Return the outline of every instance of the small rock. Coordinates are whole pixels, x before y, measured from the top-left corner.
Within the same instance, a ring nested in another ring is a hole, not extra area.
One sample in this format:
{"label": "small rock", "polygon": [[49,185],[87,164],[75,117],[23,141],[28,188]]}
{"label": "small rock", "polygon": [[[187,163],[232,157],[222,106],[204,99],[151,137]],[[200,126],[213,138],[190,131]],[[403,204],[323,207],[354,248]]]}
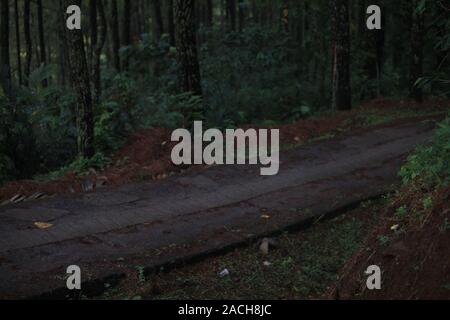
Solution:
{"label": "small rock", "polygon": [[265,256],[269,254],[269,242],[263,240],[259,248],[259,249],[261,253],[261,254]]}
{"label": "small rock", "polygon": [[272,239],[268,238],[264,238],[261,242],[261,243],[259,247],[260,252],[264,255],[264,256],[269,254],[269,249],[272,247],[276,247],[276,241]]}
{"label": "small rock", "polygon": [[268,261],[264,261],[263,264],[265,267],[269,267],[272,266],[272,263]]}
{"label": "small rock", "polygon": [[230,275],[230,271],[226,268],[224,270],[219,273],[219,277],[222,278],[226,277]]}

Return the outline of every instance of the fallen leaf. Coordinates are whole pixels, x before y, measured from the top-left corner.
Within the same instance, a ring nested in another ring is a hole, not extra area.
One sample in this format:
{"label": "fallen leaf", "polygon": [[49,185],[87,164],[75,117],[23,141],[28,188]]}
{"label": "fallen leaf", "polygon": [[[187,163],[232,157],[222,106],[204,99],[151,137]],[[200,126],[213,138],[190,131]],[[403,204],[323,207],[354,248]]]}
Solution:
{"label": "fallen leaf", "polygon": [[53,228],[53,224],[49,223],[41,222],[35,222],[34,224],[37,228],[42,230],[51,228],[52,226]]}

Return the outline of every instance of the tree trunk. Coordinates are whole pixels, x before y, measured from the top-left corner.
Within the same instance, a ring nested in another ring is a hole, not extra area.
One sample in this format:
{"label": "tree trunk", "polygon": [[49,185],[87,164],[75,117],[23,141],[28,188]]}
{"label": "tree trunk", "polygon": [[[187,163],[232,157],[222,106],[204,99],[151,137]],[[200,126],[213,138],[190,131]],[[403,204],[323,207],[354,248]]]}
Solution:
{"label": "tree trunk", "polygon": [[242,32],[245,26],[246,7],[244,6],[246,5],[244,0],[239,0],[238,5],[238,27],[240,32]]}
{"label": "tree trunk", "polygon": [[348,0],[334,0],[331,2],[332,18],[332,80],[332,110],[347,110],[351,109],[351,95],[350,72],[350,32],[349,19]]}
{"label": "tree trunk", "polygon": [[151,0],[152,7],[152,11],[153,31],[153,35],[156,42],[159,42],[161,39],[161,37],[164,32],[164,26],[162,17],[160,1],[158,0]]}
{"label": "tree trunk", "polygon": [[18,0],[14,0],[15,23],[15,27],[16,47],[17,71],[18,77],[18,81],[19,85],[22,85],[22,68],[21,49],[21,45],[20,28],[19,13],[18,4]]}
{"label": "tree trunk", "polygon": [[10,21],[8,0],[1,0],[0,6],[1,12],[0,38],[0,82],[2,86],[3,91],[7,96],[11,97],[11,79],[10,58],[10,54],[9,29],[10,31],[9,25]]}
{"label": "tree trunk", "polygon": [[183,92],[190,92],[196,95],[202,95],[202,92],[200,76],[200,71],[197,53],[195,29],[194,0],[175,0],[175,7],[174,7],[176,38],[177,49],[179,69],[179,83],[180,87]]}
{"label": "tree trunk", "polygon": [[111,7],[111,22],[110,26],[111,32],[111,36],[114,66],[117,72],[121,72],[121,64],[119,51],[120,49],[120,43],[119,24],[119,20],[117,0],[112,0]]}
{"label": "tree trunk", "polygon": [[213,25],[213,1],[211,0],[206,0],[206,24],[208,28],[211,28]]}
{"label": "tree trunk", "polygon": [[[131,0],[124,0],[123,5],[124,3],[123,12],[123,35],[122,39],[123,43],[121,44],[126,47],[131,45],[131,12],[132,7]],[[125,56],[123,63],[123,67],[126,71],[127,70],[129,66],[129,58]]]}
{"label": "tree trunk", "polygon": [[92,71],[92,79],[94,87],[94,92],[93,96],[94,106],[99,105],[100,101],[100,97],[102,93],[101,82],[101,54],[106,40],[107,34],[107,24],[103,2],[103,0],[97,0],[97,9],[101,24],[101,28],[100,37],[96,37],[95,49],[94,51]]}
{"label": "tree trunk", "polygon": [[236,0],[226,0],[227,14],[227,20],[229,28],[231,31],[235,31],[236,29]]}
{"label": "tree trunk", "polygon": [[415,85],[419,78],[423,77],[423,64],[424,56],[423,52],[424,42],[424,36],[425,32],[424,28],[425,14],[424,12],[418,12],[417,8],[420,1],[418,0],[413,0],[411,4],[412,9],[411,32],[411,50],[410,73],[410,97],[414,99],[416,102],[423,103],[423,93],[422,89]]}
{"label": "tree trunk", "polygon": [[25,84],[28,84],[28,80],[31,72],[31,66],[33,49],[32,42],[30,26],[30,0],[25,0],[24,5],[24,31],[26,50],[25,76]]}
{"label": "tree trunk", "polygon": [[[39,50],[40,62],[43,67],[47,64],[47,58],[45,38],[44,28],[43,13],[42,0],[37,0],[37,10],[38,22],[39,44]],[[48,83],[47,79],[42,80],[42,84],[44,87],[48,87]]]}
{"label": "tree trunk", "polygon": [[[94,143],[94,124],[93,109],[89,75],[82,30],[68,30],[65,26],[62,26],[66,35],[70,68],[70,72],[72,80],[72,84],[77,98],[77,118],[78,140],[78,147],[79,155],[89,159],[95,154]],[[73,4],[81,7],[81,0],[64,0],[64,7],[66,8]],[[64,16],[67,20],[67,14],[63,11]]]}
{"label": "tree trunk", "polygon": [[176,45],[175,34],[174,15],[174,6],[173,1],[175,0],[168,0],[167,12],[168,26],[169,38],[171,46],[175,46]]}
{"label": "tree trunk", "polygon": [[97,0],[89,0],[89,12],[90,32],[90,36],[89,57],[89,65],[91,69],[92,74],[94,73],[93,69],[94,59],[94,53],[97,43],[98,34],[97,15]]}

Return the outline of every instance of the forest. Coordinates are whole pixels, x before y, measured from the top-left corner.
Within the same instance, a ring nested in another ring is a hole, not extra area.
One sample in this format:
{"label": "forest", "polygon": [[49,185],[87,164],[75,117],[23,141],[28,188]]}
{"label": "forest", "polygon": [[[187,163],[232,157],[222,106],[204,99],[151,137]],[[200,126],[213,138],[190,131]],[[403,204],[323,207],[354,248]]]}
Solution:
{"label": "forest", "polygon": [[[450,250],[450,2],[441,0],[0,0],[0,235],[0,298],[74,297],[65,282],[66,267],[76,263],[94,285],[74,298],[178,299],[337,299],[370,298],[430,299],[450,297],[450,261],[444,261]],[[179,128],[193,131],[200,120],[204,129],[280,129],[280,159],[276,176],[260,177],[252,166],[226,165],[175,165],[169,156],[173,145],[169,134]],[[369,263],[383,267],[383,290],[366,290],[364,275]],[[68,28],[77,6],[81,12],[81,28]]]}
{"label": "forest", "polygon": [[[287,123],[326,111],[348,110],[376,97],[411,98],[421,102],[424,97],[448,96],[448,58],[449,34],[448,9],[442,1],[404,0],[398,2],[378,1],[382,15],[382,30],[368,30],[366,26],[368,1],[298,1],[280,0],[248,1],[242,0],[154,1],[100,0],[71,2],[43,0],[1,0],[1,80],[0,177],[1,181],[27,178],[47,173],[78,160],[95,158],[99,165],[104,165],[110,154],[122,146],[129,134],[141,128],[158,127],[173,128],[189,126],[193,119],[202,119],[211,127],[225,128],[243,124],[265,125]],[[67,6],[76,3],[82,8],[82,31],[66,32]]]}

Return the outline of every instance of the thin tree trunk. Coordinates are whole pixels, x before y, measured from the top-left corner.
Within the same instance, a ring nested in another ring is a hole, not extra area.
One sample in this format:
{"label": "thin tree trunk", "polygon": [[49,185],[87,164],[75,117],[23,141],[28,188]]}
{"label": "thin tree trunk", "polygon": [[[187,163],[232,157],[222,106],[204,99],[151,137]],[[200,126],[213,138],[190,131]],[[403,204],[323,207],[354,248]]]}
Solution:
{"label": "thin tree trunk", "polygon": [[112,0],[111,11],[111,27],[110,25],[111,33],[112,46],[114,66],[117,72],[121,72],[121,64],[119,51],[120,49],[120,43],[119,22],[119,18],[117,0]]}
{"label": "thin tree trunk", "polygon": [[423,64],[424,56],[423,52],[425,29],[424,31],[425,12],[417,12],[417,7],[419,3],[419,0],[414,0],[411,4],[412,9],[411,42],[411,50],[410,73],[410,95],[416,102],[423,103],[423,92],[421,88],[416,85],[417,80],[423,76]]}
{"label": "thin tree trunk", "polygon": [[95,44],[94,56],[93,63],[93,77],[94,91],[93,100],[95,106],[99,105],[100,101],[100,97],[102,93],[101,82],[101,56],[102,52],[107,36],[107,24],[105,12],[103,2],[103,0],[97,0],[97,4],[98,14],[100,18],[101,25],[101,29],[100,36]]}
{"label": "thin tree trunk", "polygon": [[[123,12],[123,38],[122,36],[123,46],[127,47],[131,45],[131,12],[132,7],[131,0],[124,0],[123,5],[124,3]],[[129,66],[129,58],[125,56],[123,63],[123,67],[126,71],[127,70]]]}
{"label": "thin tree trunk", "polygon": [[161,40],[161,37],[164,32],[164,26],[162,17],[160,1],[158,0],[151,0],[152,8],[153,31],[154,38],[157,43]]}
{"label": "thin tree trunk", "polygon": [[10,48],[9,33],[10,29],[9,22],[10,24],[9,7],[8,0],[1,0],[0,7],[1,14],[0,37],[0,81],[3,90],[6,95],[10,97],[12,96],[11,79],[10,56]]}
{"label": "thin tree trunk", "polygon": [[227,19],[229,28],[231,31],[235,31],[236,29],[236,0],[226,0],[227,14]]}
{"label": "thin tree trunk", "polygon": [[206,23],[207,27],[211,28],[213,25],[213,1],[211,0],[206,0]]}
{"label": "thin tree trunk", "polygon": [[239,0],[238,3],[238,27],[240,32],[242,32],[245,26],[245,18],[246,14],[245,1],[243,0]]}
{"label": "thin tree trunk", "polygon": [[[37,0],[37,9],[38,23],[39,45],[39,50],[40,62],[43,67],[47,64],[47,55],[46,50],[45,35],[44,28],[43,13],[42,0]],[[42,83],[43,86],[46,87],[48,86],[48,80],[44,79]]]}
{"label": "thin tree trunk", "polygon": [[350,34],[349,15],[348,0],[334,0],[331,2],[332,6],[332,27],[333,31],[332,54],[332,110],[347,110],[351,109],[351,95],[350,72]]}
{"label": "thin tree trunk", "polygon": [[33,50],[31,34],[30,25],[30,0],[25,0],[24,5],[24,32],[26,48],[26,52],[25,75],[25,79],[24,83],[28,85],[28,80],[30,76]]}
{"label": "thin tree trunk", "polygon": [[[65,86],[67,81],[66,77],[66,73],[69,68],[68,66],[67,43],[65,36],[65,32],[59,32],[58,35],[58,42],[59,40],[58,49],[59,72],[59,77],[58,81],[61,86]],[[63,15],[60,15],[60,17],[57,21],[62,25],[65,25],[66,22]],[[61,13],[65,10],[63,6],[64,6],[63,0],[59,0],[59,9]]]}
{"label": "thin tree trunk", "polygon": [[174,7],[173,0],[168,0],[167,12],[168,26],[169,38],[171,46],[175,46],[176,45],[175,34],[174,15]]}
{"label": "thin tree trunk", "polygon": [[97,0],[89,0],[89,12],[90,32],[90,36],[89,57],[89,63],[91,70],[92,74],[94,73],[93,69],[94,59],[94,52],[96,48],[98,35],[97,14]]}
{"label": "thin tree trunk", "polygon": [[177,50],[178,54],[179,74],[179,83],[180,87],[183,92],[190,92],[201,97],[202,93],[200,75],[200,71],[197,52],[195,31],[194,0],[175,0],[174,12],[176,24],[175,23]]}
{"label": "thin tree trunk", "polygon": [[[94,123],[92,99],[90,87],[90,81],[82,30],[68,30],[64,25],[62,27],[66,35],[70,68],[73,87],[75,91],[77,99],[77,118],[78,140],[78,147],[79,155],[89,159],[95,154],[94,143]],[[73,4],[81,7],[81,0],[64,0],[64,7],[66,8]],[[64,10],[64,17],[67,18]]]}
{"label": "thin tree trunk", "polygon": [[14,0],[15,23],[16,46],[16,52],[17,58],[16,56],[17,62],[17,71],[18,75],[19,85],[22,85],[23,81],[22,76],[22,68],[21,49],[21,45],[20,28],[19,13],[18,4],[18,0]]}

